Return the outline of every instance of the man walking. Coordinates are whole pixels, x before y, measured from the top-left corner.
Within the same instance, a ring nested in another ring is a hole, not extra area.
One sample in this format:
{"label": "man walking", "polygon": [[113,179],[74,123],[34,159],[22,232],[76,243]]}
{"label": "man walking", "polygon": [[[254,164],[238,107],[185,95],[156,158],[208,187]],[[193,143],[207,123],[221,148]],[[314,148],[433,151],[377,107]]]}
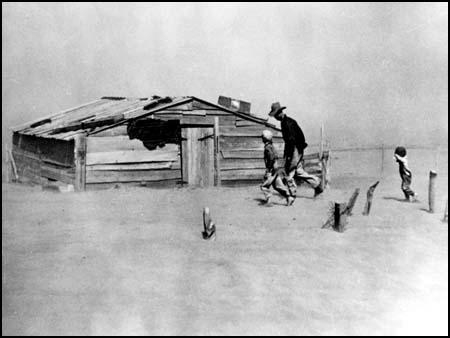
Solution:
{"label": "man walking", "polygon": [[277,102],[272,104],[269,116],[273,117],[281,122],[281,128],[283,137],[285,144],[284,152],[285,166],[285,170],[288,176],[287,179],[287,183],[291,196],[296,197],[296,188],[295,177],[308,183],[314,190],[314,197],[316,197],[323,192],[319,178],[306,172],[303,167],[303,160],[304,150],[307,146],[303,132],[295,120],[287,116],[284,112],[285,107],[282,107],[279,102]]}

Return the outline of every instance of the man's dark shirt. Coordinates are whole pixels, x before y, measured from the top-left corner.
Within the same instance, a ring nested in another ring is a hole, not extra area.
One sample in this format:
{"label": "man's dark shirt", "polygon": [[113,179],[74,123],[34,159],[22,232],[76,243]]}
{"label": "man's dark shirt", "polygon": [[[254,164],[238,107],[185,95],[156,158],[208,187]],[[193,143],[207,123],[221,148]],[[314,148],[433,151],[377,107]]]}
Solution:
{"label": "man's dark shirt", "polygon": [[283,137],[285,144],[284,153],[284,157],[287,158],[292,157],[294,152],[296,146],[299,152],[299,153],[303,153],[304,150],[307,146],[304,135],[301,129],[295,120],[287,116],[285,116],[281,122],[281,128]]}

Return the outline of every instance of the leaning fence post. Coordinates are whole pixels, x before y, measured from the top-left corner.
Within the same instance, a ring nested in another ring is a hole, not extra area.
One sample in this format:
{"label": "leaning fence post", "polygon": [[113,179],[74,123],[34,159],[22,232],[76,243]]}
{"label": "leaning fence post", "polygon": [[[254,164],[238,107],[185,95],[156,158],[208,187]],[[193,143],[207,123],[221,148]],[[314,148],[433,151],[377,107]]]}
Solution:
{"label": "leaning fence post", "polygon": [[372,203],[374,193],[375,189],[379,183],[381,181],[378,181],[371,186],[370,186],[367,192],[367,198],[365,206],[363,213],[363,215],[369,215]]}
{"label": "leaning fence post", "polygon": [[435,195],[436,179],[437,175],[436,171],[431,170],[429,174],[429,191],[428,195],[429,201],[429,211],[430,213],[434,213],[435,211]]}

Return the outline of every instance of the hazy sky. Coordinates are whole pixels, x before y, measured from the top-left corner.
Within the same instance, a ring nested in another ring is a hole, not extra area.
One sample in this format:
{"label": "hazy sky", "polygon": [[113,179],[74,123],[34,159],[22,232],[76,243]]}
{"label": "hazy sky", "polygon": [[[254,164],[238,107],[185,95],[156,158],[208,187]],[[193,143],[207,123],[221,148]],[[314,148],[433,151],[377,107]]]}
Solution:
{"label": "hazy sky", "polygon": [[272,102],[279,101],[288,107],[286,112],[298,120],[311,144],[317,141],[321,122],[325,124],[327,137],[337,146],[361,144],[392,143],[421,144],[448,143],[448,3],[329,3],[224,4],[86,3],[2,3],[2,129],[105,96],[166,96],[191,95],[215,102],[220,94],[252,102],[252,113],[265,117]]}

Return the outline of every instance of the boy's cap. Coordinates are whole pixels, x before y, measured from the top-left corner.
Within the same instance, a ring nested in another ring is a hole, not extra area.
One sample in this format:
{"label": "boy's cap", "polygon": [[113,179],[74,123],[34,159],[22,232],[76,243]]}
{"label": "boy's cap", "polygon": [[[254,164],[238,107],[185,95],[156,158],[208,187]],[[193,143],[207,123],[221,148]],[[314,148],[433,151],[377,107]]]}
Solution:
{"label": "boy's cap", "polygon": [[268,140],[268,141],[272,140],[273,136],[273,133],[271,131],[267,130],[263,130],[262,135],[261,135],[263,139]]}
{"label": "boy's cap", "polygon": [[406,151],[405,147],[401,146],[397,146],[395,150],[395,154],[400,155],[398,156],[405,157],[407,155],[407,151]]}

